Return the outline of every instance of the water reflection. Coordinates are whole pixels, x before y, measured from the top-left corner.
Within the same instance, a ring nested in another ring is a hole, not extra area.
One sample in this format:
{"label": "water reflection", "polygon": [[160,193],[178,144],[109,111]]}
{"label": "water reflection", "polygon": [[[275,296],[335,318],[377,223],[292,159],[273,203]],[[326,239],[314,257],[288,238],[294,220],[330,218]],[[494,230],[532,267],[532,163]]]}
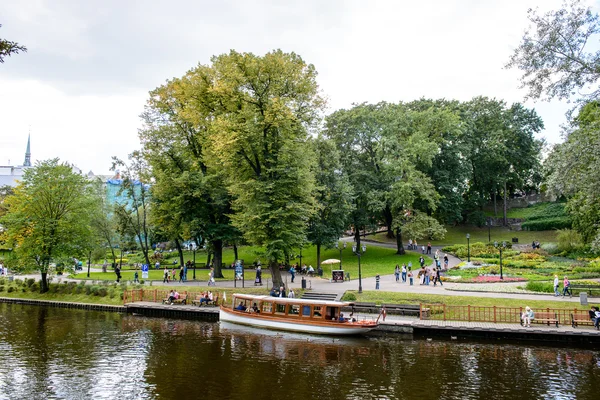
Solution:
{"label": "water reflection", "polygon": [[392,336],[338,339],[274,332],[228,324],[145,318],[106,313],[0,304],[0,398],[131,399],[163,398],[252,399],[478,399],[482,398],[531,399],[563,398],[596,399],[600,390],[600,358],[598,352],[580,349],[493,343],[415,340],[411,338]]}

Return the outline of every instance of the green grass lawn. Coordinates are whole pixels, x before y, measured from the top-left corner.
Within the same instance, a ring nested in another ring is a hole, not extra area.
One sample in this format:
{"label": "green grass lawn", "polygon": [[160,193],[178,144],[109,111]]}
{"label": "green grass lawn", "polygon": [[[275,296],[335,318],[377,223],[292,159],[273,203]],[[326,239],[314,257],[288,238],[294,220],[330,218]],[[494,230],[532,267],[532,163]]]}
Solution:
{"label": "green grass lawn", "polygon": [[[492,227],[490,230],[490,237],[491,241],[504,241],[511,242],[513,237],[518,238],[518,244],[531,244],[535,239],[541,243],[556,242],[556,231],[514,231],[504,227]],[[488,229],[484,227],[480,228],[473,226],[446,226],[447,233],[444,239],[430,242],[435,246],[458,244],[462,243],[467,244],[466,233],[470,234],[470,243],[481,242],[488,243]],[[379,234],[366,236],[369,240],[373,240],[381,242],[395,243],[395,239],[391,239],[387,238],[386,233],[377,233]],[[421,240],[418,245],[427,244],[428,240]],[[408,238],[404,238],[404,244],[408,244]]]}
{"label": "green grass lawn", "polygon": [[[412,253],[400,256],[395,254],[395,249],[367,245],[367,251],[361,257],[361,269],[363,277],[371,277],[377,274],[393,274],[395,265],[412,262],[413,266],[417,266],[419,255]],[[351,278],[358,278],[358,257],[353,255],[350,242],[347,248],[342,251],[342,269],[350,274]],[[264,267],[267,263],[266,259],[260,257],[260,248],[253,246],[244,246],[239,248],[239,257],[245,261],[245,265],[249,266],[258,257]],[[316,246],[311,246],[303,249],[302,264],[311,265],[316,269]],[[92,272],[89,279],[98,280],[116,280],[115,272]],[[340,259],[340,251],[334,248],[321,250],[321,260],[332,259]],[[149,280],[163,280],[163,269],[158,270],[150,269],[149,274]],[[223,259],[225,265],[229,265],[233,260],[233,250],[229,248],[224,251]],[[196,269],[197,280],[208,280],[208,269]],[[339,269],[339,264],[323,265],[324,276],[331,277],[331,269]],[[123,270],[121,274],[123,280],[133,280],[133,270]],[[224,279],[233,280],[234,269],[223,269]],[[87,279],[87,271],[72,276],[77,279]],[[246,269],[246,273],[253,277],[254,272],[252,269]],[[191,252],[185,252],[184,261],[188,260]],[[188,272],[188,279],[192,279],[193,270]],[[299,258],[297,257],[290,262],[294,263],[299,262]],[[431,258],[426,258],[427,263],[431,262]],[[195,252],[197,261],[199,252]],[[141,280],[141,270],[139,276]]]}
{"label": "green grass lawn", "polygon": [[519,307],[529,306],[535,309],[547,308],[566,309],[582,308],[578,303],[569,303],[561,301],[529,300],[498,298],[463,296],[450,296],[414,293],[407,293],[376,291],[363,291],[362,295],[354,291],[346,291],[344,301],[350,293],[354,295],[357,302],[374,302],[380,305],[384,303],[397,304],[418,304],[422,303],[431,304],[444,304],[454,306],[467,306],[465,305],[478,306]]}

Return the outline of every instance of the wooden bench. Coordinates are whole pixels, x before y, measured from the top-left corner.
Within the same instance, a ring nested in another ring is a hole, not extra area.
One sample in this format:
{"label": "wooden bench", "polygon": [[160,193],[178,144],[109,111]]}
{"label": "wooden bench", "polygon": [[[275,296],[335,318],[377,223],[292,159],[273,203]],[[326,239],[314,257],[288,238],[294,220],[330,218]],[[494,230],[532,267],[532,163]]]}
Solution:
{"label": "wooden bench", "polygon": [[[353,307],[355,312],[374,313],[379,313],[381,307],[376,305],[376,303],[372,302],[357,302],[356,304],[355,302]],[[346,311],[351,311],[349,310],[343,310]]]}
{"label": "wooden bench", "polygon": [[581,290],[582,289],[587,290],[590,296],[592,295],[592,290],[600,290],[600,285],[584,284],[573,284],[573,283],[569,285],[571,289],[577,289]]}
{"label": "wooden bench", "polygon": [[170,305],[177,304],[181,304],[185,305],[187,302],[187,294],[180,294],[180,296],[178,299],[174,299],[171,301],[169,297],[163,299],[162,303],[165,304],[172,304]]}
{"label": "wooden bench", "polygon": [[589,313],[571,313],[571,319],[572,327],[575,328],[579,325],[593,325],[594,324],[590,317]]}
{"label": "wooden bench", "polygon": [[[534,312],[534,319],[530,322],[535,323],[545,323],[549,325],[553,323],[557,328],[559,323],[556,312]],[[523,320],[521,315],[520,322],[521,326],[525,325],[524,324]]]}

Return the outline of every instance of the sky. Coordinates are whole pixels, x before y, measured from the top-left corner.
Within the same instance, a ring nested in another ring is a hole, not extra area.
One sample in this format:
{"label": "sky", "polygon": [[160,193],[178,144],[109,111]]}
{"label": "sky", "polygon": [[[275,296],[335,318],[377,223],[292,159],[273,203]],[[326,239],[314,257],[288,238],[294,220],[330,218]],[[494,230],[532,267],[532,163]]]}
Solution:
{"label": "sky", "polygon": [[500,99],[508,103],[521,102],[538,112],[547,127],[539,136],[554,144],[561,141],[560,126],[570,105],[560,101],[540,102],[524,101],[525,89],[519,89],[519,71],[503,68],[529,24],[526,10],[537,7],[541,11],[559,9],[561,0],[399,0],[393,1],[365,0],[238,0],[207,1],[203,0],[102,0],[7,0],[0,3],[0,37],[26,45],[28,52],[7,58],[0,66],[0,165],[22,165],[29,132],[31,136],[32,161],[57,157],[77,166],[84,172],[109,175],[112,155],[123,159],[140,147],[137,131],[141,126],[140,114],[152,89],[200,64],[209,64],[211,56],[226,53],[231,49],[261,55],[274,49],[297,53],[316,67],[320,89],[328,101],[328,113],[360,103],[409,101],[421,98],[469,100],[477,95]]}

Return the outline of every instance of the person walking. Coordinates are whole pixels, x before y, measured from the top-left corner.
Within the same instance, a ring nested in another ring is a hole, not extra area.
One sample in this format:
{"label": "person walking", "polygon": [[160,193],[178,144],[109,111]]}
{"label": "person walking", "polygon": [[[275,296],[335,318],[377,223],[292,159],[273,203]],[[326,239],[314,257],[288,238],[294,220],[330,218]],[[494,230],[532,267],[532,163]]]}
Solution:
{"label": "person walking", "polygon": [[406,283],[407,273],[407,268],[406,264],[403,264],[401,272],[402,274],[402,282],[405,283]]}
{"label": "person walking", "polygon": [[118,283],[119,283],[121,278],[121,270],[119,266],[118,265],[115,267],[116,281]]}
{"label": "person walking", "polygon": [[427,253],[425,254],[431,254],[432,248],[432,246],[430,242],[428,242],[427,245]]}
{"label": "person walking", "polygon": [[555,297],[556,297],[560,296],[559,289],[559,280],[558,275],[555,275],[554,280],[554,289]]}
{"label": "person walking", "polygon": [[376,282],[376,286],[375,289],[378,290],[380,289],[380,276],[378,273],[375,278]]}
{"label": "person walking", "polygon": [[449,263],[449,259],[447,254],[445,254],[443,259],[444,261],[444,270],[448,270]]}
{"label": "person walking", "polygon": [[398,264],[397,264],[394,271],[396,282],[399,282],[400,278],[400,268]]}
{"label": "person walking", "polygon": [[209,277],[208,282],[208,286],[215,286],[214,272],[214,268],[212,267],[211,266],[209,273],[208,272]]}
{"label": "person walking", "polygon": [[408,279],[409,277],[409,283],[411,287],[413,284],[413,274],[411,269],[409,268],[408,272],[407,273]]}
{"label": "person walking", "polygon": [[569,281],[567,276],[565,276],[563,282],[563,296],[567,296],[566,295],[568,292],[571,298],[572,296],[572,291],[570,288],[570,281]]}
{"label": "person walking", "polygon": [[296,271],[293,265],[290,268],[289,273],[290,271],[291,277],[291,283],[294,283],[295,275],[296,275]]}
{"label": "person walking", "polygon": [[421,267],[423,267],[425,263],[425,261],[424,257],[420,256],[419,261]]}
{"label": "person walking", "polygon": [[169,283],[169,272],[167,268],[167,266],[166,268],[165,266],[164,273],[163,283]]}
{"label": "person walking", "polygon": [[137,269],[136,269],[134,273],[134,281],[132,282],[136,283],[139,283],[139,275]]}
{"label": "person walking", "polygon": [[440,268],[436,268],[435,270],[434,281],[434,285],[435,287],[438,282],[441,285],[439,286],[443,286],[441,279],[440,272]]}

